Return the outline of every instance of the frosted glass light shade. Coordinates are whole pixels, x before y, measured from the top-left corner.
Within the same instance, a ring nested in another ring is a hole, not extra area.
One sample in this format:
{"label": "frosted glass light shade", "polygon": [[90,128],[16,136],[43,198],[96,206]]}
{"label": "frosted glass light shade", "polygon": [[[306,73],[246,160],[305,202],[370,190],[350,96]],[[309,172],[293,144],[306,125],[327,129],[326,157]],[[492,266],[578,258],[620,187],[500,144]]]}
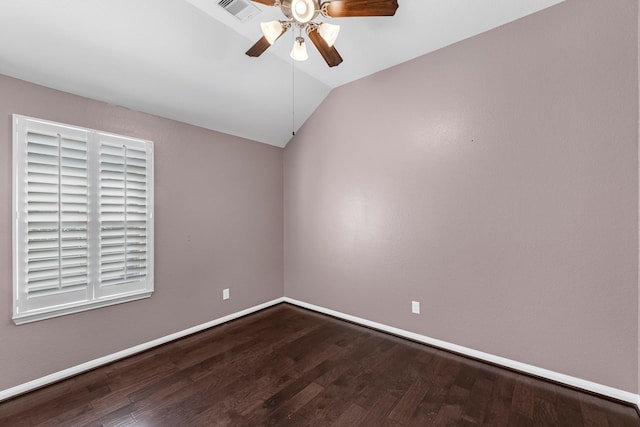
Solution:
{"label": "frosted glass light shade", "polygon": [[329,47],[333,46],[338,36],[340,30],[340,26],[326,23],[319,24],[318,31],[319,33],[328,45]]}
{"label": "frosted glass light shade", "polygon": [[271,22],[261,23],[260,25],[264,36],[270,44],[273,44],[277,38],[281,35],[283,31],[283,27],[281,21],[269,21]]}
{"label": "frosted glass light shade", "polygon": [[294,60],[299,61],[304,61],[308,59],[308,53],[307,53],[305,40],[301,37],[297,37],[290,55]]}
{"label": "frosted glass light shade", "polygon": [[302,23],[306,23],[310,21],[316,13],[314,4],[313,0],[291,0],[291,13],[293,17],[297,22]]}

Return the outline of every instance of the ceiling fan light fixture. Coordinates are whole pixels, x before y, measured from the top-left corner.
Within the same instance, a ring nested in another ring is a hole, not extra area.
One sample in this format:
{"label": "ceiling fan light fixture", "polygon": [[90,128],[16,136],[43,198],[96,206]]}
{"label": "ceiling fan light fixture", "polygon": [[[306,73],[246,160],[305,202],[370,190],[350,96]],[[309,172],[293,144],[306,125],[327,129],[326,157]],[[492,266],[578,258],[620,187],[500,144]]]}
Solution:
{"label": "ceiling fan light fixture", "polygon": [[338,36],[340,30],[340,26],[326,23],[321,23],[318,27],[318,31],[329,47],[333,46]]}
{"label": "ceiling fan light fixture", "polygon": [[264,36],[270,44],[273,44],[283,32],[284,29],[282,24],[280,21],[274,20],[276,21],[264,22],[260,24],[262,32]]}
{"label": "ceiling fan light fixture", "polygon": [[306,48],[306,44],[304,38],[300,37],[297,37],[294,43],[294,45],[290,55],[294,60],[299,61],[304,61],[308,59],[308,54]]}
{"label": "ceiling fan light fixture", "polygon": [[315,5],[313,0],[291,0],[291,13],[294,19],[298,22],[303,24],[311,21],[316,14]]}

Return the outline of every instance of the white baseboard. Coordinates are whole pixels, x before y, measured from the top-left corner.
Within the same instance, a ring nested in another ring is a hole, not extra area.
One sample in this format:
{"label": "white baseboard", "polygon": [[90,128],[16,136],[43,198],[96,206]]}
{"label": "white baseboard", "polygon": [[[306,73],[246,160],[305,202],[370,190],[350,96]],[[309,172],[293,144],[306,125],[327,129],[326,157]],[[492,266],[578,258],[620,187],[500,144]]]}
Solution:
{"label": "white baseboard", "polygon": [[230,321],[283,302],[302,307],[314,311],[326,314],[368,327],[443,349],[518,371],[619,400],[633,404],[640,409],[640,395],[563,374],[461,346],[354,316],[286,297],[282,297],[211,321],[182,331],[120,351],[37,379],[5,390],[0,390],[0,402],[19,395],[85,372],[98,367],[133,355],[186,336]]}
{"label": "white baseboard", "polygon": [[349,321],[355,323],[439,348],[521,372],[546,379],[597,394],[633,404],[640,408],[640,395],[596,383],[516,361],[425,336],[340,312],[293,299],[285,297],[284,302]]}
{"label": "white baseboard", "polygon": [[186,336],[230,321],[283,302],[285,298],[278,298],[220,318],[154,340],[96,359],[37,379],[5,390],[0,390],[0,402],[13,397],[82,373],[98,367],[133,355],[148,350],[152,348]]}

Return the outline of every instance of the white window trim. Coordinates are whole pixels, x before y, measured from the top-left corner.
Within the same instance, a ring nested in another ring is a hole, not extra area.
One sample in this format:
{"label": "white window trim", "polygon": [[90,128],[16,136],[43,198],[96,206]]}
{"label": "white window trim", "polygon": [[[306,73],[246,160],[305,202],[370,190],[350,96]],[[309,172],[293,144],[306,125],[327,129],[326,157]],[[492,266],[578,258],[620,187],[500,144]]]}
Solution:
{"label": "white window trim", "polygon": [[[12,234],[13,264],[13,320],[16,325],[27,323],[150,297],[154,290],[154,183],[153,142],[39,119],[13,114],[13,172],[12,201],[14,217]],[[27,148],[20,144],[26,144],[26,132],[39,126],[48,126],[88,135],[87,146],[94,146],[88,152],[87,159],[89,174],[88,204],[89,216],[88,225],[89,267],[88,297],[84,300],[36,309],[21,309],[19,298],[26,298],[26,285],[23,285],[25,276],[26,218],[22,213],[26,203],[26,158]],[[99,185],[100,147],[115,141],[123,141],[143,147],[146,154],[146,176],[148,184],[146,188],[146,276],[135,289],[125,286],[123,291],[109,292],[105,295],[100,282],[100,193],[97,189]]]}

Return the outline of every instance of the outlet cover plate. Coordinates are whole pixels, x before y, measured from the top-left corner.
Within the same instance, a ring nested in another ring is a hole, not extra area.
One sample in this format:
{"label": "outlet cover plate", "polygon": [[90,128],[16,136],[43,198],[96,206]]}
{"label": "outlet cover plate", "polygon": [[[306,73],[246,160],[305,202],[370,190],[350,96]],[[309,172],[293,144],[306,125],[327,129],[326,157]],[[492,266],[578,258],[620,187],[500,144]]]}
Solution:
{"label": "outlet cover plate", "polygon": [[223,290],[223,300],[228,300],[230,297],[230,292],[228,288],[224,289]]}
{"label": "outlet cover plate", "polygon": [[412,301],[412,313],[416,314],[420,314],[420,302],[416,301]]}

